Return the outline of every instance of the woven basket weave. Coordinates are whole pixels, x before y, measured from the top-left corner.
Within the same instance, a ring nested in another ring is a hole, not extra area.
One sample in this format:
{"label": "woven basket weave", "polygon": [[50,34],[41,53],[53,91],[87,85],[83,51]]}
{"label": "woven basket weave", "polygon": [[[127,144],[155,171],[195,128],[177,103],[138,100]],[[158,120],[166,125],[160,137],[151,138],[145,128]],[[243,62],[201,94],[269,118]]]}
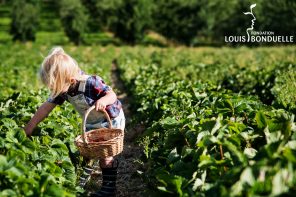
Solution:
{"label": "woven basket weave", "polygon": [[88,114],[96,107],[92,105],[85,113],[82,124],[82,134],[75,138],[75,144],[78,148],[82,156],[86,158],[93,159],[97,159],[109,157],[114,156],[122,152],[123,148],[124,131],[120,129],[116,129],[112,128],[112,123],[108,114],[104,109],[103,112],[109,124],[109,128],[103,128],[91,130],[86,133],[86,126],[85,126]]}

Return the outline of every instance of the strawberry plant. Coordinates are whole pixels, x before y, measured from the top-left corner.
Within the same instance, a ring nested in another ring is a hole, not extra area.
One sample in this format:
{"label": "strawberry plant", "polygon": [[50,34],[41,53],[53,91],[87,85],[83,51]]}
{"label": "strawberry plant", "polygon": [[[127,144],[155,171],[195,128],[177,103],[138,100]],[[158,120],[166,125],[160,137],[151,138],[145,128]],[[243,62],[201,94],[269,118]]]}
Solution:
{"label": "strawberry plant", "polygon": [[[38,70],[43,58],[40,54],[44,55],[48,52],[49,47],[27,44],[25,45],[18,44],[9,46],[0,46],[2,52],[0,54],[1,63],[0,86],[2,90],[0,94],[0,186],[0,196],[75,196],[84,191],[76,185],[76,181],[81,173],[82,161],[74,144],[75,137],[80,134],[80,124],[81,120],[78,116],[73,107],[66,103],[61,106],[57,106],[51,114],[42,122],[38,126],[34,131],[32,137],[28,138],[22,128],[26,125],[37,109],[49,97],[49,92],[42,87],[38,78]],[[78,60],[82,69],[91,74],[98,74],[104,78],[109,82],[110,68],[112,48],[106,52],[102,51],[101,54],[106,53],[106,58],[97,58],[96,50],[92,51],[86,48],[66,47],[70,54]]]}
{"label": "strawberry plant", "polygon": [[[65,50],[76,59],[83,70],[91,74],[98,74],[110,85],[111,60],[118,58],[120,76],[128,92],[133,97],[132,107],[136,116],[135,120],[145,124],[145,131],[138,141],[143,147],[145,171],[142,175],[148,186],[146,195],[155,196],[276,196],[293,195],[295,190],[296,147],[295,102],[293,89],[295,81],[294,71],[295,57],[295,47],[259,48],[224,48],[220,49],[208,48],[170,48],[164,49],[149,47],[83,47],[65,46]],[[75,196],[83,192],[75,183],[81,172],[81,160],[73,143],[74,139],[80,132],[80,117],[69,104],[56,107],[49,117],[39,124],[31,138],[27,138],[22,128],[29,120],[38,107],[47,99],[49,92],[43,89],[37,77],[39,66],[50,47],[27,43],[26,45],[16,44],[8,46],[0,45],[0,89],[0,183],[1,187],[0,196]]]}
{"label": "strawberry plant", "polygon": [[[147,195],[152,196],[241,196],[268,195],[292,195],[295,189],[295,171],[294,148],[296,130],[294,114],[262,103],[257,97],[238,94],[223,88],[216,83],[196,82],[184,77],[182,81],[178,72],[181,68],[174,70],[171,66],[158,65],[133,61],[124,61],[128,58],[123,58],[120,65],[123,76],[131,90],[136,102],[137,110],[141,114],[140,119],[145,121],[147,128],[139,140],[143,147],[146,157],[147,169],[143,176],[149,184]],[[137,67],[132,71],[132,76],[130,71],[131,67]]]}

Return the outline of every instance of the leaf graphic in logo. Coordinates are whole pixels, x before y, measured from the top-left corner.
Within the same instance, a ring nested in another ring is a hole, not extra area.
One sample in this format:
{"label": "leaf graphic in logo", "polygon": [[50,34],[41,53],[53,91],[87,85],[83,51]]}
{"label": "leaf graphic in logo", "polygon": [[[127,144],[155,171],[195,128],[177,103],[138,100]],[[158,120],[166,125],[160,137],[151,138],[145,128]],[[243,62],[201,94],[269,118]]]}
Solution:
{"label": "leaf graphic in logo", "polygon": [[251,27],[247,28],[246,32],[248,36],[248,40],[247,40],[249,43],[250,39],[249,31],[254,29],[254,26],[256,18],[253,13],[252,10],[256,5],[257,4],[252,4],[250,7],[250,12],[242,12],[246,15],[251,15],[253,17],[251,21],[252,22]]}

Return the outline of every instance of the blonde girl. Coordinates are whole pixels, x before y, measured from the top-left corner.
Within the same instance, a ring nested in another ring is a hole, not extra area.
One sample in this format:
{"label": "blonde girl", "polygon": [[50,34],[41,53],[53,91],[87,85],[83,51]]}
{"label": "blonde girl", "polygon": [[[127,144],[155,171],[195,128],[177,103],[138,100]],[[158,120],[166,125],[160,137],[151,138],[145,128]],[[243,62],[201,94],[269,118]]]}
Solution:
{"label": "blonde girl", "polygon": [[[40,74],[42,82],[50,89],[51,94],[47,101],[42,104],[28,123],[24,129],[27,135],[30,136],[33,130],[42,120],[46,118],[51,111],[58,105],[62,104],[66,101],[70,102],[79,113],[83,116],[86,110],[95,104],[95,109],[89,115],[86,124],[86,130],[90,130],[96,128],[108,127],[108,122],[100,111],[101,110],[106,110],[110,117],[114,128],[119,128],[124,130],[125,126],[125,119],[121,103],[112,89],[104,83],[104,81],[98,76],[90,76],[81,71],[76,61],[70,56],[60,47],[55,47],[50,52],[41,65]],[[116,179],[118,163],[114,161],[113,157],[109,157],[100,160],[100,166],[102,170],[103,178],[102,186],[100,190],[90,196],[114,196],[116,187]],[[88,169],[87,173],[89,174],[91,170]]]}

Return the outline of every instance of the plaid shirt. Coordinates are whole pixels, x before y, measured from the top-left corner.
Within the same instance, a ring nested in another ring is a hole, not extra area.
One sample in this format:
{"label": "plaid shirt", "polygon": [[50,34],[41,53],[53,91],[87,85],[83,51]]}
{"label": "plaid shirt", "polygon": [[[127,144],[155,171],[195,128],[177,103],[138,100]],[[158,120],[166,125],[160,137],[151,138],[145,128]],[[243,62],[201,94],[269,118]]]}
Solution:
{"label": "plaid shirt", "polygon": [[[93,106],[95,102],[102,97],[105,96],[108,91],[112,90],[112,88],[105,84],[105,83],[100,77],[96,76],[92,76],[87,79],[85,89],[84,95],[87,102],[89,106]],[[79,81],[72,87],[70,87],[68,91],[52,99],[53,98],[48,98],[48,102],[60,105],[62,104],[66,101],[68,101],[67,96],[68,95],[73,96],[83,93],[78,91],[79,85]],[[113,104],[106,106],[106,110],[110,117],[110,118],[114,118],[118,116],[121,108],[122,108],[122,105],[120,101],[116,100]]]}

